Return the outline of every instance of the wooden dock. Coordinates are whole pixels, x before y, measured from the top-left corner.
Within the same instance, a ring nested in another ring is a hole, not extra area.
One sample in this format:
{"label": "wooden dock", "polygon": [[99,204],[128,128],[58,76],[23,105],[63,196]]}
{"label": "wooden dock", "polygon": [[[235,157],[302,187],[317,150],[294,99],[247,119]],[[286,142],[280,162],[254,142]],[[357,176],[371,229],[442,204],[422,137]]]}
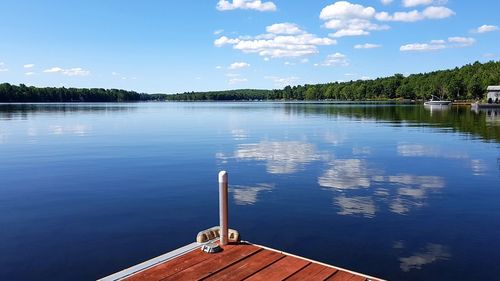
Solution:
{"label": "wooden dock", "polygon": [[383,280],[377,278],[322,263],[247,242],[241,242],[223,246],[223,251],[218,253],[206,253],[201,250],[201,244],[194,243],[146,262],[101,279],[101,281],[120,280],[134,281],[139,280],[163,281],[172,280],[319,280],[354,281]]}

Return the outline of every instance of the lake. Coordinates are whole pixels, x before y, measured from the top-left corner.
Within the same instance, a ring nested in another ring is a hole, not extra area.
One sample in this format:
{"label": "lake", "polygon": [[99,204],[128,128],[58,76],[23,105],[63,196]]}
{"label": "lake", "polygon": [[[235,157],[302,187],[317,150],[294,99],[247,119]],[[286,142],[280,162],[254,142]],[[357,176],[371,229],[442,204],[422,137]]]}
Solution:
{"label": "lake", "polygon": [[471,111],[469,107],[427,108],[417,105],[337,105],[305,103],[206,103],[34,104],[0,104],[0,280],[89,280],[102,277],[192,242],[198,232],[218,224],[218,171],[227,170],[229,174],[229,225],[241,233],[243,239],[356,271],[392,280],[495,280],[500,276],[500,165],[500,111]]}

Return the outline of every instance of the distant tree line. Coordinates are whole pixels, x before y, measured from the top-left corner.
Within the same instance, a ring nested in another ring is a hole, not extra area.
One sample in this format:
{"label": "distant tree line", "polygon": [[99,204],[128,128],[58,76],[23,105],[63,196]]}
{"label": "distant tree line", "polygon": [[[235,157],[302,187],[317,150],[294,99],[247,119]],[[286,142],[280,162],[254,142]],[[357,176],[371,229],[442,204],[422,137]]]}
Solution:
{"label": "distant tree line", "polygon": [[464,100],[483,99],[487,85],[500,84],[500,61],[496,62],[491,61],[483,64],[478,62],[450,70],[444,70],[418,74],[413,74],[406,77],[402,74],[398,74],[388,77],[371,80],[361,80],[345,82],[338,82],[323,84],[310,84],[295,86],[287,86],[283,89],[269,90],[238,90],[207,92],[187,92],[179,94],[164,96],[168,100],[183,100],[187,101],[202,100],[387,100],[402,99],[421,100],[428,99],[433,95],[444,99],[457,100]]}
{"label": "distant tree line", "polygon": [[167,100],[176,101],[222,101],[245,100],[272,100],[277,99],[274,93],[277,90],[269,90],[247,89],[239,89],[237,90],[218,91],[200,92],[187,92],[179,94],[167,95],[163,97]]}
{"label": "distant tree line", "polygon": [[79,88],[57,88],[51,87],[45,88],[29,87],[23,84],[17,86],[6,83],[0,84],[0,102],[122,102],[158,100],[179,101],[222,101],[245,100],[349,100],[353,101],[366,100],[395,100],[399,99],[420,100],[429,99],[432,95],[451,100],[468,100],[483,99],[487,86],[500,84],[500,61],[483,63],[476,62],[459,68],[410,75],[406,77],[402,74],[398,74],[388,77],[371,80],[362,80],[321,84],[310,84],[294,86],[287,86],[282,89],[269,90],[245,89],[222,91],[198,92],[187,92],[176,94],[147,94],[115,89],[109,89],[93,88],[89,89]]}
{"label": "distant tree line", "polygon": [[130,91],[115,89],[109,89],[93,88],[89,89],[83,88],[76,88],[54,87],[40,88],[21,84],[18,86],[5,83],[0,84],[0,102],[119,102],[142,101],[157,99],[161,98],[157,95],[151,95]]}

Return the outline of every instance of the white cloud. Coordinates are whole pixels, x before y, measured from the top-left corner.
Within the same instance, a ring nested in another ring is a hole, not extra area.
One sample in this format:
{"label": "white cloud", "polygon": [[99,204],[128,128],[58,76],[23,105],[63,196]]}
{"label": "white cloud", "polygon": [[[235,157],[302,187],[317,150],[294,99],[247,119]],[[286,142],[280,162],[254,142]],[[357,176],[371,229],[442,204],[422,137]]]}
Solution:
{"label": "white cloud", "polygon": [[0,62],[0,72],[6,72],[9,70],[5,67],[5,63],[4,62]]}
{"label": "white cloud", "polygon": [[214,68],[216,69],[222,69],[223,67],[219,65]]}
{"label": "white cloud", "polygon": [[267,27],[266,30],[271,31],[276,33],[267,33],[253,37],[247,36],[236,38],[230,38],[223,36],[214,41],[214,46],[221,47],[227,45],[232,45],[234,49],[239,50],[245,53],[256,53],[265,58],[299,57],[318,53],[317,46],[335,45],[337,41],[329,38],[322,38],[306,32],[302,30],[296,25],[288,23],[281,24],[275,24]]}
{"label": "white cloud", "polygon": [[377,13],[376,18],[380,21],[394,21],[409,22],[413,22],[421,20],[425,19],[424,18],[424,16],[419,11],[415,10],[407,12],[396,12],[392,15],[386,12],[383,12]]}
{"label": "white cloud", "polygon": [[225,46],[223,45],[230,44],[236,44],[240,42],[240,39],[231,39],[225,36],[222,36],[214,41],[214,45],[218,47]]}
{"label": "white cloud", "polygon": [[408,12],[396,12],[391,15],[390,13],[384,12],[377,13],[375,17],[380,21],[410,22],[413,22],[428,19],[440,19],[447,18],[451,16],[455,15],[455,12],[448,8],[440,6],[441,7],[430,6],[432,7],[428,7],[421,12],[417,10],[413,10]]}
{"label": "white cloud", "polygon": [[223,11],[239,9],[244,9],[255,10],[265,12],[276,11],[277,7],[272,1],[263,2],[260,0],[232,0],[232,2],[227,0],[219,0],[216,7],[219,11]]}
{"label": "white cloud", "polygon": [[274,83],[276,87],[280,87],[282,88],[289,85],[293,85],[296,84],[299,79],[299,77],[293,76],[286,77],[268,76],[263,77],[266,79],[272,80]]}
{"label": "white cloud", "polygon": [[218,35],[224,32],[224,30],[222,29],[217,29],[219,30],[215,30],[213,33],[214,35]]}
{"label": "white cloud", "polygon": [[35,72],[26,72],[25,74],[26,76],[30,76],[35,75]]}
{"label": "white cloud", "polygon": [[402,3],[404,7],[413,7],[418,6],[420,5],[425,6],[433,4],[438,6],[442,6],[446,4],[449,1],[447,0],[403,0]]}
{"label": "white cloud", "polygon": [[379,48],[382,46],[378,44],[364,43],[366,44],[358,44],[353,47],[356,49],[368,49]]}
{"label": "white cloud", "polygon": [[230,79],[229,79],[228,83],[232,85],[240,83],[243,83],[248,81],[248,79],[244,78],[232,78]]}
{"label": "white cloud", "polygon": [[329,35],[333,37],[356,36],[366,35],[370,34],[370,31],[379,30],[384,30],[389,28],[388,26],[375,24],[370,21],[376,14],[374,7],[367,7],[357,4],[353,4],[346,1],[340,1],[323,8],[320,14],[320,19],[324,20],[325,22],[324,26],[329,29],[333,29],[337,30]]}
{"label": "white cloud", "polygon": [[72,68],[68,69],[65,69],[63,72],[64,75],[71,76],[88,76],[90,73],[90,71],[82,69],[83,68]]}
{"label": "white cloud", "polygon": [[228,69],[233,70],[241,69],[250,67],[250,64],[249,64],[245,62],[235,62],[231,64],[228,68]]}
{"label": "white cloud", "polygon": [[431,40],[430,43],[433,44],[445,44],[446,42],[447,41],[443,40],[439,39],[441,40]]}
{"label": "white cloud", "polygon": [[22,66],[25,67],[23,68],[29,69],[34,67],[36,65],[34,64],[26,64]]}
{"label": "white cloud", "polygon": [[499,28],[498,26],[490,25],[483,25],[471,31],[474,33],[482,33],[491,32],[499,30]]}
{"label": "white cloud", "polygon": [[432,51],[436,50],[445,49],[446,47],[445,45],[439,44],[416,43],[415,43],[411,43],[413,44],[407,44],[400,47],[400,51],[407,52],[411,51],[420,52]]}
{"label": "white cloud", "polygon": [[52,68],[44,70],[43,72],[46,73],[55,73],[62,72],[63,70],[62,68],[58,67],[52,67]]}
{"label": "white cloud", "polygon": [[433,0],[403,0],[402,2],[404,7],[412,7],[420,5],[428,5],[432,4]]}
{"label": "white cloud", "polygon": [[337,52],[337,53],[332,54],[328,55],[325,61],[319,64],[315,64],[315,66],[348,66],[349,64],[348,60],[346,55],[342,54]]}
{"label": "white cloud", "polygon": [[[371,31],[386,30],[390,28],[388,25],[380,24],[371,21],[376,20],[384,22],[392,21],[409,22],[413,22],[428,19],[441,19],[449,17],[456,13],[450,9],[442,6],[431,6],[426,8],[422,11],[414,10],[410,11],[396,12],[392,14],[383,11],[378,13],[373,7],[368,7],[358,4],[354,4],[347,1],[339,1],[323,8],[320,14],[320,19],[325,21],[324,26],[325,28],[337,30],[329,35],[333,37],[356,36],[369,35]],[[409,0],[407,5],[414,6],[418,3],[423,4],[424,2],[428,4],[433,3],[437,5],[442,5],[447,2],[444,0]],[[392,1],[382,1],[385,5]]]}
{"label": "white cloud", "polygon": [[278,23],[266,27],[266,31],[269,33],[278,34],[284,34],[288,35],[303,34],[304,32],[297,24],[291,23]]}
{"label": "white cloud", "polygon": [[448,41],[452,43],[456,43],[461,47],[469,46],[474,44],[476,40],[474,38],[468,37],[451,37],[447,39],[449,40]]}
{"label": "white cloud", "polygon": [[392,0],[381,0],[381,3],[384,5],[388,5],[392,3],[394,1]]}
{"label": "white cloud", "polygon": [[474,44],[476,40],[470,37],[449,37],[447,41],[443,40],[431,40],[430,43],[415,43],[403,45],[400,47],[400,51],[407,52],[412,52],[410,51],[418,52],[422,52],[433,51],[450,48],[465,47],[470,46]]}
{"label": "white cloud", "polygon": [[433,19],[440,19],[447,18],[456,14],[455,13],[454,11],[446,7],[440,7],[430,6],[425,9],[422,13],[424,17],[424,18]]}
{"label": "white cloud", "polygon": [[79,67],[75,68],[65,69],[58,67],[53,67],[42,71],[45,73],[60,73],[67,76],[87,76],[91,73],[89,72],[91,71],[85,70]]}
{"label": "white cloud", "polygon": [[329,5],[322,9],[320,15],[320,19],[325,20],[337,19],[356,18],[364,18],[368,19],[373,17],[375,14],[375,9],[372,7],[365,7],[361,5],[357,4],[353,4],[349,2],[345,1],[338,1],[333,4]]}

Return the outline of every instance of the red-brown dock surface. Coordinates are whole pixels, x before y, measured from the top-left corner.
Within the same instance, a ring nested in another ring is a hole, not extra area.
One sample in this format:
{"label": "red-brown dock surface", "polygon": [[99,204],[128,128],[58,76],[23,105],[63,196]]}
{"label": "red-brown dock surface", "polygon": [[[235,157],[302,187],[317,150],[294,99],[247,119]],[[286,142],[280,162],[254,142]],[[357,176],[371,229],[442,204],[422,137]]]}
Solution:
{"label": "red-brown dock surface", "polygon": [[159,259],[150,261],[104,278],[101,280],[126,280],[130,281],[141,280],[268,280],[320,280],[353,281],[382,280],[376,278],[321,263],[253,244],[247,243],[238,243],[224,246],[222,252],[209,254],[201,251],[199,246],[187,248],[183,251],[170,255],[163,260]]}

